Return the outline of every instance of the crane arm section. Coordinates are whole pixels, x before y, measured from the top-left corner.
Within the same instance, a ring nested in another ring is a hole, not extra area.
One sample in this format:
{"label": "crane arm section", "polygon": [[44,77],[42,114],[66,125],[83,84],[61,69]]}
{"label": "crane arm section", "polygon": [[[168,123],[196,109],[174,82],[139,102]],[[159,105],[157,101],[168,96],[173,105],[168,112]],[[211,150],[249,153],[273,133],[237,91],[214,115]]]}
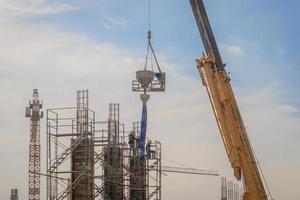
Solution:
{"label": "crane arm section", "polygon": [[234,95],[230,82],[230,78],[225,70],[208,18],[202,0],[190,0],[190,1],[205,49],[206,53],[201,59],[197,60],[196,64],[202,80],[203,85],[206,87],[213,110],[229,160],[234,171],[235,176],[239,181],[243,177],[245,187],[244,200],[267,200],[267,197],[262,180],[252,148],[236,101]]}
{"label": "crane arm section", "polygon": [[207,170],[191,168],[176,167],[170,166],[161,166],[161,170],[162,172],[177,173],[187,174],[198,175],[216,176],[219,176],[219,173],[216,171],[211,170]]}
{"label": "crane arm section", "polygon": [[214,54],[214,55],[218,69],[223,71],[224,70],[224,65],[222,61],[216,41],[211,27],[208,18],[204,5],[202,1],[203,0],[190,0],[190,1],[194,15],[197,25],[204,47],[205,50],[207,54]]}

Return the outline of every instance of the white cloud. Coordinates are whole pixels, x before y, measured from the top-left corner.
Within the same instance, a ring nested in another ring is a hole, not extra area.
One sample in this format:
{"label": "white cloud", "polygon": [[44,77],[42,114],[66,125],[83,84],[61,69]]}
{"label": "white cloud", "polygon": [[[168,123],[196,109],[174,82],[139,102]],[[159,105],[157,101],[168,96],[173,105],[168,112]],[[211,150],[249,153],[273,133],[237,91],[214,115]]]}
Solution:
{"label": "white cloud", "polygon": [[228,52],[236,55],[239,55],[243,53],[243,52],[242,48],[238,46],[232,46],[234,45],[230,46],[227,47],[227,51],[230,51]]}
{"label": "white cloud", "polygon": [[222,44],[220,45],[221,51],[222,49],[225,55],[237,56],[241,56],[244,52],[244,51],[241,46],[237,45],[229,44]]}
{"label": "white cloud", "polygon": [[104,23],[103,25],[105,29],[110,30],[112,29],[112,27]]}
{"label": "white cloud", "polygon": [[279,109],[283,111],[281,112],[290,113],[299,113],[299,109],[292,105],[282,105],[278,107],[280,108]]}
{"label": "white cloud", "polygon": [[107,22],[107,24],[118,26],[124,27],[128,27],[130,23],[130,21],[128,19],[120,17],[107,15],[101,15],[103,19]]}
{"label": "white cloud", "polygon": [[44,0],[34,0],[30,1],[14,0],[1,0],[0,3],[0,9],[4,15],[48,15],[71,11],[76,10],[80,9],[79,8],[70,4],[64,3],[48,3]]}

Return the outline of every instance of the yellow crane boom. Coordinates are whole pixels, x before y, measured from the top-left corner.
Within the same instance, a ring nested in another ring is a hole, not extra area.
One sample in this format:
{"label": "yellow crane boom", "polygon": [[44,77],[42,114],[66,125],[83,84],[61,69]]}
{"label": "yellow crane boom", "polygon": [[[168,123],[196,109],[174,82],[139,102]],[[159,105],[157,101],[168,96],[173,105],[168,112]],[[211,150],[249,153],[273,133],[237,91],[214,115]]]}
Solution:
{"label": "yellow crane boom", "polygon": [[203,84],[206,88],[223,141],[227,154],[234,172],[235,177],[239,180],[243,179],[245,187],[244,200],[268,200],[266,193],[254,154],[235,98],[230,82],[230,78],[221,59],[219,52],[202,0],[190,0],[193,11],[204,46],[206,54],[196,61],[196,65],[199,71]]}

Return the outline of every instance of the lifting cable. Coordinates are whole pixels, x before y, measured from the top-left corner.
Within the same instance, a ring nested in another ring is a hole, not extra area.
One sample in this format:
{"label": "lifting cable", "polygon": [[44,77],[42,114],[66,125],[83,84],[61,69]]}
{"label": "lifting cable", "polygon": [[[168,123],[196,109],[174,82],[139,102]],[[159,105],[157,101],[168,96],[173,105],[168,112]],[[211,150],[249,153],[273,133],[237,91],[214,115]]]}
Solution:
{"label": "lifting cable", "polygon": [[255,161],[256,162],[261,175],[264,183],[267,189],[268,193],[267,195],[272,199],[270,200],[274,200],[272,195],[271,191],[267,182],[264,174],[260,164],[258,160],[254,149],[250,141],[249,142],[250,146],[253,152]]}
{"label": "lifting cable", "polygon": [[[141,99],[143,102],[142,112],[141,125],[141,131],[139,139],[139,145],[140,155],[142,159],[144,158],[145,148],[146,137],[147,131],[147,107],[146,103],[149,98],[150,97],[146,95],[146,88],[144,88],[144,97],[143,99],[141,95]],[[151,60],[152,61],[151,52],[153,56],[154,54],[155,56],[151,43],[151,0],[148,0],[148,41],[147,52],[144,70],[147,70],[149,55]],[[152,62],[151,62],[152,65],[151,64],[152,71],[154,71]],[[158,63],[157,60],[156,63]]]}
{"label": "lifting cable", "polygon": [[[164,86],[165,75],[161,70],[155,53],[151,42],[151,37],[152,39],[151,32],[151,0],[148,0],[148,32],[147,37],[148,41],[147,46],[147,52],[145,62],[144,71],[142,71],[143,74],[139,74],[142,76],[139,76],[141,80],[139,81],[142,86],[142,87],[144,94],[141,94],[140,97],[143,103],[142,111],[141,126],[141,131],[139,139],[139,146],[140,154],[143,159],[145,151],[145,146],[147,130],[147,106],[146,102],[148,101],[150,97],[151,96],[147,94],[147,91],[155,91],[151,88],[159,85],[160,87]],[[164,91],[164,88],[160,88],[156,87],[156,91]],[[158,71],[154,70],[154,65],[152,64],[155,64]],[[147,67],[151,68],[151,70],[147,70]],[[153,79],[156,77],[156,80]],[[141,73],[141,72],[140,70],[139,73]]]}
{"label": "lifting cable", "polygon": [[148,0],[148,30],[147,37],[148,41],[147,48],[147,52],[145,62],[144,70],[146,70],[149,64],[149,58],[150,60],[150,66],[152,70],[153,71],[154,71],[153,66],[153,58],[158,69],[159,73],[161,73],[161,71],[156,55],[151,42],[152,35],[151,28],[151,0]]}

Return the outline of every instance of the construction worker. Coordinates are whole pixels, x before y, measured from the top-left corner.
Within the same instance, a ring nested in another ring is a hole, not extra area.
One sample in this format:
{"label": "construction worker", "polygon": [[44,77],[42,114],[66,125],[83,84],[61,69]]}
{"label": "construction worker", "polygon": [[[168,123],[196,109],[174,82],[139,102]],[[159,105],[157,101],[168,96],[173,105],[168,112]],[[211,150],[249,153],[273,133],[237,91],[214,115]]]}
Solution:
{"label": "construction worker", "polygon": [[153,141],[149,140],[146,146],[147,157],[150,158],[155,158],[155,154],[156,152],[155,151],[151,149],[152,143],[152,142]]}
{"label": "construction worker", "polygon": [[129,140],[128,142],[130,147],[133,148],[134,147],[135,137],[134,133],[132,130],[128,136]]}
{"label": "construction worker", "polygon": [[151,158],[151,154],[150,150],[151,146],[150,148],[150,142],[149,140],[146,146],[146,151],[148,159],[149,158]]}
{"label": "construction worker", "polygon": [[130,147],[130,153],[131,155],[131,151],[132,153],[135,145],[135,135],[133,131],[132,130],[128,136],[129,140],[128,138],[128,143]]}

